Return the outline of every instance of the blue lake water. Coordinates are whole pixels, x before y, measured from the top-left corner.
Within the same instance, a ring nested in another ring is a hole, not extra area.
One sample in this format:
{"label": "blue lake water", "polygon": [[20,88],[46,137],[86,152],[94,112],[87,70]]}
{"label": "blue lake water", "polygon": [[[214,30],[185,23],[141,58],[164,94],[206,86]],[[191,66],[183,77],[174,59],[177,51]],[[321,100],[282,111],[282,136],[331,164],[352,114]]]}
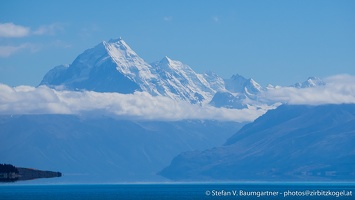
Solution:
{"label": "blue lake water", "polygon": [[167,199],[171,200],[178,199],[272,199],[355,199],[355,183],[225,183],[221,184],[209,183],[151,184],[70,184],[38,185],[11,183],[0,184],[0,200],[55,200],[59,199],[72,200],[94,200],[98,199],[103,200],[132,199]]}

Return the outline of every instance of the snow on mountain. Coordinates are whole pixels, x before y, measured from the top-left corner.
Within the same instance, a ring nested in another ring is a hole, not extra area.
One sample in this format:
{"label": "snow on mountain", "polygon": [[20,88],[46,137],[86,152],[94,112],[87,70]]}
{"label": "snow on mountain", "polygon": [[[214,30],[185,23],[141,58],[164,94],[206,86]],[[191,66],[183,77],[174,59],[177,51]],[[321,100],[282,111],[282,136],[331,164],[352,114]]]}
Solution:
{"label": "snow on mountain", "polygon": [[156,82],[159,78],[155,75],[153,70],[152,70],[150,65],[148,64],[133,51],[121,38],[115,40],[112,39],[107,42],[104,41],[103,44],[108,54],[110,59],[111,59],[115,62],[117,71],[129,78],[139,85],[142,90],[150,93],[154,95],[159,94],[159,93],[152,83]]}
{"label": "snow on mountain", "polygon": [[[220,91],[216,93],[210,102],[210,105],[217,107],[234,108],[240,109],[253,107],[256,108],[261,108],[267,106],[277,105],[281,102],[288,102],[286,101],[282,101],[274,97],[279,96],[287,96],[291,91],[303,93],[300,89],[309,88],[314,88],[327,85],[324,81],[319,78],[315,77],[310,77],[305,81],[301,83],[297,83],[288,87],[274,86],[270,84],[265,87],[262,87],[256,82],[252,79],[247,79],[240,75],[236,74],[229,79],[225,79],[225,85],[226,91]],[[278,93],[274,91],[280,91]],[[293,90],[289,90],[292,88]]]}
{"label": "snow on mountain", "polygon": [[324,86],[326,83],[324,81],[317,77],[309,77],[307,80],[301,83],[297,83],[291,86],[298,88],[307,88],[320,86]]}
{"label": "snow on mountain", "polygon": [[[179,61],[175,61],[165,56],[161,61],[156,62],[151,65],[147,63],[141,58],[120,38],[114,40],[104,41],[93,48],[87,50],[78,56],[68,68],[57,67],[49,71],[43,79],[40,85],[47,85],[52,87],[61,86],[67,89],[74,90],[92,90],[102,92],[108,92],[131,93],[135,91],[145,91],[154,96],[158,95],[167,96],[174,99],[186,100],[192,103],[202,102],[206,100],[210,100],[216,91],[215,88],[223,88],[223,82],[216,82],[211,86],[205,78],[205,75],[197,74],[188,66]],[[216,81],[219,78],[215,77]]]}
{"label": "snow on mountain", "polygon": [[240,109],[248,107],[248,103],[253,103],[252,101],[257,99],[258,95],[263,89],[259,84],[252,79],[248,79],[238,74],[232,76],[232,77],[228,79],[224,79],[225,87],[225,91],[220,91],[216,93],[210,102],[210,104],[216,107],[235,108]]}
{"label": "snow on mountain", "polygon": [[177,98],[188,99],[191,103],[196,103],[211,99],[215,91],[210,85],[208,81],[204,77],[204,76],[196,73],[187,65],[183,64],[182,62],[173,60],[165,56],[161,61],[153,63],[152,65],[160,79],[164,84],[162,85],[164,90],[162,93],[163,94],[173,98]]}
{"label": "snow on mountain", "polygon": [[[212,89],[216,91],[226,91],[225,87],[225,83],[223,79],[215,73],[210,71],[203,74],[202,75],[203,77],[207,82]],[[201,76],[199,73],[198,76]]]}
{"label": "snow on mountain", "polygon": [[237,75],[233,75],[230,79],[225,79],[225,85],[226,89],[232,92],[237,93],[243,93],[247,95],[255,95],[259,92],[261,91],[262,87],[256,82],[252,79],[247,79],[242,76],[238,74],[235,74]]}
{"label": "snow on mountain", "polygon": [[[68,66],[58,66],[48,72],[43,79],[40,85],[47,85],[51,87],[62,88],[72,90],[91,90],[101,92],[117,92],[126,94],[138,91],[144,91],[149,93],[154,96],[159,95],[166,96],[174,99],[185,100],[191,103],[197,103],[210,102],[218,91],[220,102],[214,104],[219,107],[238,108],[246,107],[242,100],[246,98],[254,99],[262,87],[252,79],[247,79],[239,75],[235,75],[228,79],[223,79],[216,74],[212,72],[201,74],[194,72],[192,68],[185,64],[179,61],[173,60],[166,56],[160,61],[148,64],[140,57],[120,38],[107,41],[109,42],[104,41],[92,48],[85,51],[81,54]],[[230,93],[229,98],[223,100],[223,96],[219,95],[226,92]],[[232,102],[233,106],[223,101]]]}
{"label": "snow on mountain", "polygon": [[[103,42],[90,49],[86,50],[75,59],[66,69],[62,68],[55,68],[49,71],[44,77],[40,85],[46,85],[52,87],[57,87],[59,86],[71,90],[91,90],[101,92],[110,92],[131,93],[142,90],[141,86],[137,82],[139,73],[138,69],[148,70],[148,65],[131,50],[123,41],[120,40],[114,43],[109,43]],[[145,82],[144,78],[141,82]],[[112,55],[116,55],[113,58]]]}
{"label": "snow on mountain", "polygon": [[[91,90],[99,92],[116,92],[126,94],[131,94],[137,91],[142,91],[147,92],[153,96],[165,96],[177,100],[187,101],[194,104],[203,104],[208,103],[213,106],[217,107],[234,108],[246,108],[250,106],[270,105],[277,102],[262,102],[259,97],[261,92],[275,87],[271,86],[264,88],[251,78],[248,79],[238,74],[234,75],[228,79],[224,79],[212,72],[201,74],[196,73],[191,67],[179,61],[173,60],[166,56],[162,60],[149,64],[140,57],[129,47],[125,41],[120,38],[102,42],[94,47],[85,51],[81,54],[69,65],[61,65],[54,68],[45,75],[40,85],[46,85],[53,88],[72,90]],[[291,87],[302,88],[320,86],[326,84],[320,79],[315,77],[311,77],[303,83],[296,83]]]}

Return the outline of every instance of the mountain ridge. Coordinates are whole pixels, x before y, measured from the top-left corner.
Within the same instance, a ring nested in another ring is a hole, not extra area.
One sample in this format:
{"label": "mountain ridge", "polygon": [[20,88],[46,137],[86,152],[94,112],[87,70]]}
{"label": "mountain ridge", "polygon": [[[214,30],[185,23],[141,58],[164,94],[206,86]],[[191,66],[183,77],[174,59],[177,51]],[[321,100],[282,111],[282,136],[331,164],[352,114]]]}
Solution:
{"label": "mountain ridge", "polygon": [[[104,41],[93,48],[86,50],[75,59],[67,68],[59,67],[53,69],[46,74],[39,85],[47,85],[53,87],[61,85],[70,90],[78,90],[82,89],[108,92],[131,93],[135,91],[145,91],[154,96],[158,95],[167,96],[173,99],[180,99],[195,103],[201,102],[207,99],[210,99],[215,91],[209,86],[203,76],[197,74],[188,66],[178,61],[174,61],[166,56],[160,62],[155,62],[153,66],[147,63],[141,58],[120,38],[108,42]],[[106,90],[100,89],[105,87],[97,87],[101,84],[106,86]]]}
{"label": "mountain ridge", "polygon": [[[166,96],[172,99],[187,101],[193,104],[207,104],[218,107],[233,108],[247,108],[252,105],[265,104],[270,105],[270,102],[260,102],[258,95],[262,92],[269,89],[263,87],[251,78],[247,79],[238,74],[233,75],[228,79],[224,79],[212,72],[200,74],[196,73],[191,67],[179,61],[174,60],[165,55],[161,60],[149,64],[136,54],[122,38],[110,39],[108,42],[104,41],[78,55],[76,59],[69,65],[61,65],[54,68],[47,72],[39,85],[46,85],[52,88],[72,90],[91,90],[99,92],[116,92],[126,94],[131,94],[137,91],[144,91],[154,96]],[[294,84],[292,87],[298,88],[313,87],[326,84],[317,77],[310,77],[306,82]]]}
{"label": "mountain ridge", "polygon": [[175,157],[169,166],[162,170],[160,174],[168,178],[181,181],[192,180],[227,181],[260,180],[267,181],[333,181],[338,180],[355,181],[355,153],[353,145],[355,141],[355,104],[330,104],[317,106],[299,105],[283,105],[274,110],[271,110],[251,123],[246,125],[226,141],[225,145],[202,151],[186,152]]}

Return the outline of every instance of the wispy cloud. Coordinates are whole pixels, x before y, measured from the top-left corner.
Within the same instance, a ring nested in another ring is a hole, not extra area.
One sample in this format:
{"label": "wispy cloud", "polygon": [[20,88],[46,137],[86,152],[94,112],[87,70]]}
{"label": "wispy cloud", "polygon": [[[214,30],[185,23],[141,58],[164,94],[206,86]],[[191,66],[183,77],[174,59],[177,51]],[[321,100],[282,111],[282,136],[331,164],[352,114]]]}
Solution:
{"label": "wispy cloud", "polygon": [[46,49],[59,48],[64,48],[66,49],[71,47],[73,46],[61,40],[54,40],[54,41],[44,44],[29,43],[25,43],[17,45],[0,45],[0,57],[4,58],[12,56],[17,53],[21,52],[32,53],[38,52],[38,51]]}
{"label": "wispy cloud", "polygon": [[36,46],[29,43],[25,43],[25,44],[18,45],[16,46],[8,45],[4,46],[0,46],[0,57],[8,57],[16,53],[26,49],[32,51],[30,52],[35,52],[39,49]]}
{"label": "wispy cloud", "polygon": [[300,89],[292,87],[282,87],[268,90],[262,93],[262,98],[266,100],[277,101],[290,104],[305,104],[309,105],[332,104],[355,103],[355,76],[347,75],[337,75],[325,79],[326,85],[317,87],[307,88],[302,88]]}
{"label": "wispy cloud", "polygon": [[34,53],[44,49],[57,48],[64,48],[66,49],[72,47],[71,45],[61,40],[53,40],[55,41],[44,44],[41,44],[25,43],[18,45],[0,45],[0,57],[4,58],[12,56],[17,53],[22,52],[29,52]]}
{"label": "wispy cloud", "polygon": [[0,23],[0,37],[12,38],[16,38],[28,36],[30,33],[30,28],[24,26],[18,25],[16,25],[12,23]]}
{"label": "wispy cloud", "polygon": [[63,26],[62,25],[57,23],[55,23],[48,25],[44,25],[33,31],[32,34],[37,35],[54,35],[58,32],[60,32],[64,30]]}
{"label": "wispy cloud", "polygon": [[[54,35],[64,30],[64,28],[60,23],[55,23],[48,25],[44,25],[34,30],[29,27],[13,24],[15,23],[0,23],[0,38],[15,38],[28,37],[32,35],[35,36],[50,35]],[[0,45],[0,57],[4,58],[9,57],[19,52],[26,50],[32,52],[36,52],[44,47],[48,46],[55,47],[68,48],[71,46],[57,39],[56,41],[42,45],[28,43],[16,44]]]}
{"label": "wispy cloud", "polygon": [[145,92],[137,92],[133,94],[105,93],[101,93],[90,91],[79,92],[69,91],[57,91],[44,86],[36,88],[28,86],[21,86],[13,88],[6,85],[0,84],[0,114],[43,114],[47,113],[58,114],[78,114],[89,113],[102,114],[130,118],[154,120],[170,120],[193,119],[203,119],[224,120],[237,121],[241,122],[246,121],[251,121],[266,112],[266,110],[256,109],[247,109],[239,110],[235,109],[217,108],[209,106],[205,106],[193,105],[183,101],[176,101],[166,97],[158,96],[152,96]]}
{"label": "wispy cloud", "polygon": [[22,26],[20,25],[16,25],[13,23],[0,23],[0,37],[11,38],[17,38],[24,37],[32,35],[54,35],[58,32],[60,32],[64,30],[63,26],[62,25],[58,23],[54,23],[49,25],[43,25],[38,28],[34,30],[33,30],[29,27]]}
{"label": "wispy cloud", "polygon": [[9,46],[0,46],[0,57],[8,57],[13,54],[27,47],[26,46],[26,45],[15,46],[11,46],[7,45]]}

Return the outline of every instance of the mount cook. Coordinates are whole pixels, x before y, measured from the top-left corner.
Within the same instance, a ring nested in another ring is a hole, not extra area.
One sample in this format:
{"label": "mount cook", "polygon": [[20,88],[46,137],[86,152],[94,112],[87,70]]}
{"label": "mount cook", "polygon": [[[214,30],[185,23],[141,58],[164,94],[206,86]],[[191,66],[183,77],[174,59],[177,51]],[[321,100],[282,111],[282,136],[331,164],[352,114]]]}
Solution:
{"label": "mount cook", "polygon": [[[212,72],[200,74],[196,73],[187,65],[179,61],[173,60],[166,56],[160,61],[149,64],[140,57],[120,38],[102,42],[94,47],[85,51],[81,54],[69,65],[61,65],[54,68],[45,75],[40,85],[46,85],[52,88],[71,90],[90,90],[100,92],[116,92],[126,94],[134,93],[136,91],[142,91],[147,92],[153,96],[161,95],[173,99],[186,101],[195,104],[209,104],[216,107],[237,108],[245,108],[254,104],[260,91],[268,89],[262,87],[252,79],[247,79],[239,75],[234,75],[229,79],[224,79]],[[294,87],[300,87],[304,85],[296,83]]]}
{"label": "mount cook", "polygon": [[77,57],[71,65],[56,67],[48,72],[43,79],[40,85],[47,85],[52,87],[62,85],[65,89],[74,90],[91,90],[99,92],[105,92],[132,93],[135,91],[144,91],[154,96],[160,95],[169,97],[173,99],[179,99],[188,101],[192,103],[202,102],[207,99],[211,99],[213,94],[222,87],[223,82],[218,76],[214,77],[208,77],[219,84],[212,85],[204,78],[209,75],[196,74],[190,67],[178,61],[175,61],[165,56],[162,60],[151,65],[147,63],[141,58],[121,39],[104,41],[93,48],[85,51]]}

